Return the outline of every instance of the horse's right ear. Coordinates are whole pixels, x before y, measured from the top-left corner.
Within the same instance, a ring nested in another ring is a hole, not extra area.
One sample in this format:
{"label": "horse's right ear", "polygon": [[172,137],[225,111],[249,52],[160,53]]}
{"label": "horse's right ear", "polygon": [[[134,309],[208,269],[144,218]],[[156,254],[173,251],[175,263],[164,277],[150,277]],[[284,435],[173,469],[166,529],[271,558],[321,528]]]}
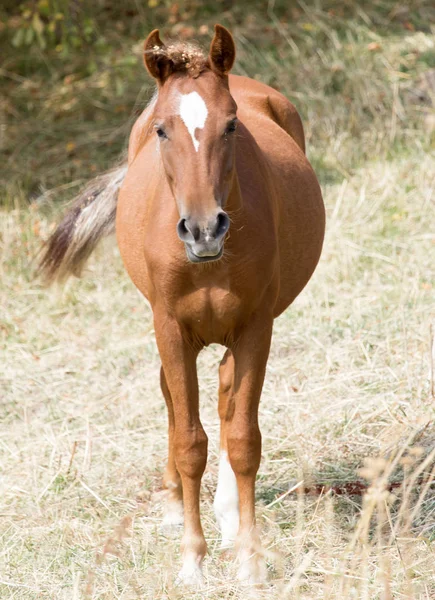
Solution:
{"label": "horse's right ear", "polygon": [[156,79],[162,85],[172,71],[173,64],[170,58],[165,53],[166,48],[159,35],[159,30],[155,29],[149,34],[144,43],[144,64],[150,75]]}
{"label": "horse's right ear", "polygon": [[216,23],[214,36],[210,46],[208,61],[208,63],[212,70],[223,75],[228,74],[234,64],[235,56],[235,47],[234,40],[230,32],[224,27]]}

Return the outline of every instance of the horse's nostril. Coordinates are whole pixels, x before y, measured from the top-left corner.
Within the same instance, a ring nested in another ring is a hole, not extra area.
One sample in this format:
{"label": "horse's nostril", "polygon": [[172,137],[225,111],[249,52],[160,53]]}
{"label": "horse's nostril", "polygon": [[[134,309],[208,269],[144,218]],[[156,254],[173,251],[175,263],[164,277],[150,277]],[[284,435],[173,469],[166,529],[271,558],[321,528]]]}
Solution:
{"label": "horse's nostril", "polygon": [[224,236],[228,230],[230,224],[230,220],[228,216],[225,212],[220,212],[217,216],[217,223],[215,233],[216,238],[219,238]]}
{"label": "horse's nostril", "polygon": [[177,225],[177,232],[180,239],[184,242],[189,242],[191,243],[198,240],[200,236],[200,232],[199,228],[196,224],[192,225],[187,218],[181,218]]}
{"label": "horse's nostril", "polygon": [[209,221],[207,227],[201,227],[196,220],[188,217],[183,217],[178,221],[177,228],[177,234],[181,241],[189,244],[206,242],[207,243],[220,240],[224,237],[229,228],[230,222],[228,215],[223,211],[219,213]]}
{"label": "horse's nostril", "polygon": [[189,232],[188,231],[186,225],[186,220],[185,218],[181,218],[178,223],[177,226],[177,232],[179,237],[183,240]]}
{"label": "horse's nostril", "polygon": [[177,232],[180,239],[185,242],[188,241],[193,241],[193,236],[188,226],[186,218],[181,218],[178,223],[177,226]]}

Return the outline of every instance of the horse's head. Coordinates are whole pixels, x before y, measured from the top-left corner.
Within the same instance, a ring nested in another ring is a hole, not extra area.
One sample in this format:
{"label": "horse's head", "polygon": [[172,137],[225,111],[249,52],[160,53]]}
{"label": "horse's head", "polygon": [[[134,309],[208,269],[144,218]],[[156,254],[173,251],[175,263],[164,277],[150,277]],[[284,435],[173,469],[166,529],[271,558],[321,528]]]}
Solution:
{"label": "horse's head", "polygon": [[233,64],[235,56],[234,42],[230,32],[217,24],[208,57],[204,56],[198,48],[189,44],[177,43],[165,47],[160,39],[158,30],[154,30],[145,41],[144,61],[149,72],[157,81],[158,95],[154,110],[153,125],[166,175],[178,208],[180,218],[177,227],[178,236],[185,244],[187,255],[191,262],[205,262],[219,259],[222,255],[224,239],[229,228],[230,220],[224,209],[231,187],[235,165],[235,132],[237,125],[236,111],[237,107],[229,91],[228,74]]}

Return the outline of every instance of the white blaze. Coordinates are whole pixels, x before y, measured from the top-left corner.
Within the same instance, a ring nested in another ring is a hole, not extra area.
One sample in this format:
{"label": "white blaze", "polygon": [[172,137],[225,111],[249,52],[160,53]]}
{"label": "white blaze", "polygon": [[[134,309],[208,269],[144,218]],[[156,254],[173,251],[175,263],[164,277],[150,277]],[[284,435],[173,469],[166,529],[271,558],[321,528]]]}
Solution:
{"label": "white blaze", "polygon": [[199,94],[195,91],[188,94],[181,95],[181,99],[179,107],[179,114],[190,134],[196,151],[198,151],[199,146],[199,142],[195,137],[195,133],[196,129],[201,129],[204,127],[208,112],[205,102]]}
{"label": "white blaze", "polygon": [[218,482],[214,502],[214,506],[215,514],[222,534],[221,548],[226,548],[232,546],[236,537],[239,526],[239,498],[236,478],[231,466],[226,452],[222,451],[220,456]]}

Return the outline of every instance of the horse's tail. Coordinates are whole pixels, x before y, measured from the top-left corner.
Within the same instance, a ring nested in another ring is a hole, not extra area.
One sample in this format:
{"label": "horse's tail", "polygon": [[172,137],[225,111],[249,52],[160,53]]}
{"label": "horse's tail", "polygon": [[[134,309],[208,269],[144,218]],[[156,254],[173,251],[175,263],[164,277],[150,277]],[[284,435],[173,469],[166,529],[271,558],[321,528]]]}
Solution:
{"label": "horse's tail", "polygon": [[125,162],[119,166],[90,181],[88,185],[80,192],[46,243],[39,265],[39,272],[47,283],[55,281],[63,281],[71,275],[79,276],[85,263],[101,239],[114,231],[118,193],[127,171],[127,163]]}

